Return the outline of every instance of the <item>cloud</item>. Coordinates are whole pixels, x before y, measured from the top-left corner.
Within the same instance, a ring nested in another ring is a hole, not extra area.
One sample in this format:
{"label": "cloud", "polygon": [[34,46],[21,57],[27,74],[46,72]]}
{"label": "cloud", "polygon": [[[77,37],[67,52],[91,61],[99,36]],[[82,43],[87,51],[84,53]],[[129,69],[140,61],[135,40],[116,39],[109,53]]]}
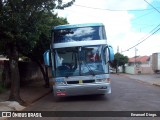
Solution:
{"label": "cloud", "polygon": [[[118,0],[107,0],[106,5],[107,8],[118,10],[127,10],[142,9],[146,9],[146,8],[148,5],[145,1],[141,0],[120,0],[122,1]],[[153,1],[154,0],[147,0],[149,3]]]}
{"label": "cloud", "polygon": [[[76,0],[75,4],[70,7],[63,10],[59,10],[57,11],[59,16],[66,17],[70,24],[87,23],[100,22],[104,24],[106,28],[107,37],[108,39],[108,43],[113,46],[115,53],[117,50],[117,46],[119,46],[121,52],[121,50],[125,50],[139,42],[141,37],[146,35],[146,33],[140,32],[135,30],[135,29],[131,22],[131,21],[135,16],[127,11],[122,11],[125,10],[142,9],[146,9],[148,5],[145,1],[141,0],[142,1],[136,0],[121,0],[123,1],[117,0],[98,0],[100,1],[94,0]],[[160,38],[158,35],[153,37],[148,40],[144,44],[137,46],[139,55],[148,55],[152,53],[152,51],[154,52],[159,50],[158,46],[149,50],[147,44],[151,45],[151,43],[153,43],[148,41],[158,40],[158,36]],[[134,49],[131,50],[122,54],[124,54],[130,57],[134,56]],[[121,11],[114,11],[95,9],[87,8],[87,7],[98,8],[114,10],[123,10]],[[152,2],[152,0],[147,0],[148,2]],[[87,6],[85,7],[81,7],[83,6]]]}

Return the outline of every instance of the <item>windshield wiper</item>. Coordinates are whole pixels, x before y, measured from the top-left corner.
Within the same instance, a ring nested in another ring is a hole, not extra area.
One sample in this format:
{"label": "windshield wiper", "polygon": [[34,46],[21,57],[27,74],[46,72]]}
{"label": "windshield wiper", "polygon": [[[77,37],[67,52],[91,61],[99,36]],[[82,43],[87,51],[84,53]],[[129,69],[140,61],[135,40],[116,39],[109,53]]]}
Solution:
{"label": "windshield wiper", "polygon": [[[82,52],[81,50],[80,55],[79,58],[80,56],[79,62],[82,63],[83,62],[88,69],[91,75],[95,76],[95,74],[91,68],[90,69],[90,65],[89,67],[87,63],[86,65],[86,63],[83,56],[84,54]],[[81,47],[79,48],[81,49]],[[81,67],[80,70],[81,71]],[[80,72],[80,73],[81,73],[82,72]]]}
{"label": "windshield wiper", "polygon": [[92,70],[88,64],[87,65],[85,61],[82,61],[86,66],[88,69],[91,75],[92,74],[94,77],[95,75],[95,74],[93,70]]}

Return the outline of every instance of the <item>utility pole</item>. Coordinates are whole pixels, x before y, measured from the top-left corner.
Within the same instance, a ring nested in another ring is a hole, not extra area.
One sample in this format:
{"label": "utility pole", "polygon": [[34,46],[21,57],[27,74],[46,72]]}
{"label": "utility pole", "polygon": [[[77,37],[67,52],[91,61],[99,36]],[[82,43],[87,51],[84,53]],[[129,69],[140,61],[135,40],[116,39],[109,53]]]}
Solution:
{"label": "utility pole", "polygon": [[119,46],[117,46],[117,53],[119,53]]}
{"label": "utility pole", "polygon": [[136,66],[136,58],[138,49],[135,47],[135,61],[134,65]]}
{"label": "utility pole", "polygon": [[[118,74],[119,61],[119,57],[118,56],[117,60],[116,73]],[[117,46],[117,53],[119,53],[119,46]]]}

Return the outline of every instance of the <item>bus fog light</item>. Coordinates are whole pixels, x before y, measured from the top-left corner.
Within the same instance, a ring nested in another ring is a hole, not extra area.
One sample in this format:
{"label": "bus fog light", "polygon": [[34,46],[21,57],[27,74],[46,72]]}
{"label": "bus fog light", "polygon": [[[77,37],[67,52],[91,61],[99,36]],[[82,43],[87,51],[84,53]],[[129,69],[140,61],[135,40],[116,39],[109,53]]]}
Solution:
{"label": "bus fog light", "polygon": [[96,82],[110,82],[110,77],[108,81],[108,77],[107,79],[97,79]]}

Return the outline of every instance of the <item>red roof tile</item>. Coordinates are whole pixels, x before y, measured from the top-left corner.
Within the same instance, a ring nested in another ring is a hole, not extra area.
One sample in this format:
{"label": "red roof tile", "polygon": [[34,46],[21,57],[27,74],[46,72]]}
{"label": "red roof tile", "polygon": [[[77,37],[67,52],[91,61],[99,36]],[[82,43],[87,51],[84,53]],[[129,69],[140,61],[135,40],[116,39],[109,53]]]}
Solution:
{"label": "red roof tile", "polygon": [[[139,62],[144,63],[148,61],[149,57],[150,56],[138,56],[140,57],[136,57],[136,62]],[[129,63],[134,62],[135,62],[135,57],[131,58],[129,58],[128,62],[131,62]]]}

